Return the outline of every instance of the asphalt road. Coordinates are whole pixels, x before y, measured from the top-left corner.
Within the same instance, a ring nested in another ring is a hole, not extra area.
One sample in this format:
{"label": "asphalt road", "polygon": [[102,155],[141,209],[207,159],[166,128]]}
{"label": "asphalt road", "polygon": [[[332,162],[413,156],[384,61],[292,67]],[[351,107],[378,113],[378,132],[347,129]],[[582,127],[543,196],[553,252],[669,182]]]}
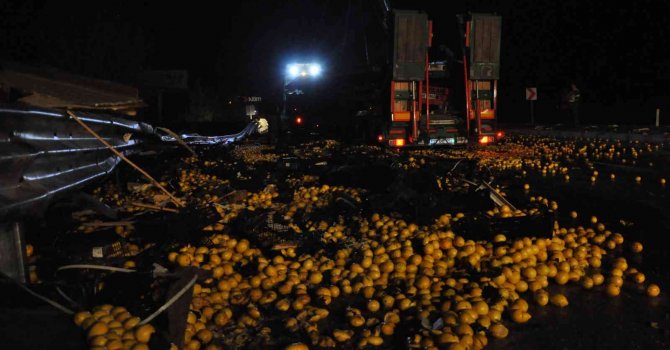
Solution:
{"label": "asphalt road", "polygon": [[[362,205],[363,214],[395,211],[410,221],[429,222],[442,213],[460,211],[470,215],[480,215],[493,204],[486,197],[435,188],[435,178],[446,178],[450,170],[462,177],[481,180],[487,178],[504,191],[509,201],[521,209],[530,206],[532,197],[541,196],[557,201],[559,208],[552,214],[564,226],[590,225],[589,218],[594,215],[611,230],[622,234],[626,242],[617,254],[627,257],[629,264],[644,272],[648,280],[660,284],[662,291],[658,298],[650,298],[637,286],[627,280],[619,297],[609,297],[603,291],[603,285],[588,291],[576,285],[560,286],[551,284],[549,291],[566,293],[570,303],[566,308],[530,306],[531,321],[518,325],[506,320],[511,332],[505,340],[490,340],[487,349],[541,349],[545,350],[620,349],[670,349],[670,303],[668,298],[670,287],[670,207],[669,188],[658,183],[662,177],[670,180],[670,150],[668,146],[641,154],[623,164],[620,159],[577,157],[568,151],[556,153],[547,158],[547,152],[523,153],[510,159],[531,157],[544,164],[555,162],[566,168],[567,173],[545,174],[527,164],[520,169],[499,167],[492,164],[524,145],[527,149],[556,148],[568,143],[576,145],[575,149],[600,142],[592,139],[570,139],[562,140],[513,136],[501,145],[474,149],[387,152],[376,148],[305,144],[267,152],[278,154],[281,160],[251,164],[239,160],[235,163],[223,152],[211,150],[202,154],[209,159],[224,159],[225,166],[213,169],[218,176],[231,179],[231,187],[255,191],[272,182],[285,186],[289,178],[307,174],[319,177],[318,183],[366,188],[368,196]],[[83,334],[66,317],[8,285],[0,285],[6,297],[0,305],[0,337],[11,349],[32,349],[52,347],[66,349],[85,348]],[[47,221],[34,225],[31,232],[27,232],[28,242],[35,242],[36,250],[46,255],[59,251],[40,230],[69,231],[75,223],[50,215]],[[155,158],[139,160],[153,173],[174,171],[179,165],[168,159]],[[645,247],[642,254],[633,254],[627,248],[632,241],[640,241]],[[181,225],[187,226],[197,220],[196,216],[183,216]],[[89,250],[92,236],[86,236],[77,243]],[[487,166],[478,168],[476,163],[486,158],[490,161]],[[392,343],[385,348],[406,348],[400,343]],[[50,256],[52,260],[68,260],[67,256]],[[570,210],[579,213],[577,220],[569,217]],[[596,181],[590,180],[594,170],[599,172]],[[48,293],[48,285],[38,289]],[[639,183],[634,180],[637,175],[642,177]],[[529,190],[522,189],[524,184],[529,184]],[[614,172],[615,180],[609,178]]]}

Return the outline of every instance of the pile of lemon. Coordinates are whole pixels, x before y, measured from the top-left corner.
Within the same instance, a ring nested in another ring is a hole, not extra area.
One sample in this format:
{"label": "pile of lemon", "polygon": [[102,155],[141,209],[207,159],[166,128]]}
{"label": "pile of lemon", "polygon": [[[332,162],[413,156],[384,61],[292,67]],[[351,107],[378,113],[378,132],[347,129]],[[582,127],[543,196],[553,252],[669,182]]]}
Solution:
{"label": "pile of lemon", "polygon": [[241,145],[236,147],[232,152],[233,157],[238,160],[243,162],[248,165],[254,165],[260,162],[269,162],[273,163],[277,161],[280,157],[280,155],[274,152],[274,147],[267,145]]}
{"label": "pile of lemon", "polygon": [[[498,234],[490,241],[471,241],[450,231],[450,223],[465,216],[445,214],[428,226],[420,226],[384,215],[375,214],[368,220],[363,220],[349,247],[332,252],[319,251],[315,254],[302,253],[291,257],[280,254],[269,257],[243,239],[239,240],[227,235],[214,235],[215,247],[186,247],[169,255],[169,260],[181,266],[190,265],[213,271],[212,278],[195,287],[186,337],[189,349],[210,344],[215,339],[217,344],[233,344],[228,335],[261,332],[267,336],[287,331],[298,338],[306,334],[309,342],[291,345],[329,347],[354,345],[359,348],[383,345],[399,328],[406,329],[412,324],[428,325],[410,337],[412,344],[429,348],[482,348],[493,338],[505,337],[509,333],[504,320],[521,323],[530,321],[529,300],[541,306],[565,307],[570,303],[564,294],[549,292],[549,285],[578,284],[587,289],[599,288],[608,295],[617,296],[625,280],[644,286],[645,276],[621,257],[614,256],[623,242],[623,236],[608,230],[601,224],[590,227],[557,227],[553,238],[523,238],[512,240]],[[320,321],[330,317],[347,321],[325,329]],[[280,317],[285,329],[270,328],[264,320]],[[650,283],[647,287],[649,296],[659,295],[660,288]],[[344,228],[322,222],[313,229],[328,231],[331,227]],[[331,309],[342,297],[348,307],[341,309]],[[641,253],[641,243],[635,242],[630,249]],[[257,266],[255,273],[249,274],[245,266]],[[484,290],[494,290],[496,295],[485,297]]]}
{"label": "pile of lemon", "polygon": [[[577,138],[569,140],[558,140],[554,138],[534,136],[517,136],[507,140],[504,145],[497,148],[488,148],[478,151],[470,152],[468,157],[472,157],[479,160],[480,166],[499,171],[513,169],[519,170],[524,169],[522,175],[526,176],[526,170],[535,171],[543,176],[549,176],[562,175],[565,181],[570,181],[569,169],[573,167],[584,167],[586,171],[585,176],[592,184],[598,180],[598,171],[594,169],[596,162],[614,165],[622,164],[627,165],[636,165],[643,156],[647,156],[664,149],[662,144],[637,141],[628,142],[602,139]],[[653,161],[638,165],[654,168]],[[641,176],[635,176],[634,181],[639,184],[643,180]],[[665,178],[661,177],[657,181],[663,186],[666,182]],[[612,172],[608,178],[613,181],[617,178]],[[522,152],[513,152],[521,149],[525,150]]]}
{"label": "pile of lemon", "polygon": [[303,175],[299,177],[293,177],[289,175],[285,182],[286,183],[292,188],[304,187],[308,185],[313,185],[319,181],[319,177],[314,175]]}
{"label": "pile of lemon", "polygon": [[352,200],[356,205],[362,202],[361,196],[364,192],[363,190],[354,188],[349,188],[342,186],[330,186],[325,184],[321,186],[301,187],[295,190],[292,201],[287,205],[285,210],[282,210],[284,219],[288,221],[292,220],[296,213],[301,212],[307,214],[312,213],[314,209],[323,208],[331,205],[338,195],[345,195]]}
{"label": "pile of lemon", "polygon": [[534,159],[535,156],[534,149],[523,145],[516,145],[516,148],[512,145],[505,145],[508,147],[494,147],[474,150],[471,152],[465,154],[465,158],[476,160],[478,167],[482,170],[489,169],[498,171],[513,170],[520,170],[528,159]]}
{"label": "pile of lemon", "polygon": [[[178,192],[189,201],[194,200],[196,205],[205,205],[212,201],[216,202],[218,197],[209,194],[212,193],[223,187],[227,186],[230,182],[228,180],[219,178],[215,175],[205,173],[196,168],[197,169],[184,169],[179,172],[178,188]],[[193,193],[197,191],[197,195]]]}
{"label": "pile of lemon", "polygon": [[95,307],[90,311],[83,311],[79,312],[74,315],[74,323],[85,331],[89,345],[91,350],[117,350],[121,349],[142,350],[149,349],[148,344],[152,335],[156,330],[152,325],[148,324],[140,325],[141,320],[137,317],[135,317],[123,307],[115,307],[108,304]]}
{"label": "pile of lemon", "polygon": [[[236,348],[259,342],[268,348],[292,342],[286,349],[329,348],[371,348],[388,345],[397,333],[406,335],[408,343],[402,346],[430,349],[482,349],[493,339],[508,337],[508,323],[526,323],[532,319],[530,304],[550,307],[568,307],[570,300],[550,286],[571,284],[612,296],[620,295],[624,283],[653,297],[660,295],[660,288],[622,256],[624,238],[593,217],[589,225],[568,227],[555,223],[552,238],[524,237],[514,239],[498,234],[488,240],[474,241],[452,231],[452,223],[467,217],[462,213],[445,213],[428,225],[418,225],[395,215],[375,213],[368,217],[345,218],[333,211],[332,217],[303,222],[301,214],[328,207],[340,193],[357,203],[364,201],[365,191],[341,186],[318,185],[318,178],[303,178],[288,185],[294,189],[293,196],[282,203],[276,185],[256,193],[246,193],[240,202],[215,205],[221,198],[201,194],[223,184],[220,179],[192,170],[181,172],[180,189],[200,205],[214,207],[222,219],[208,226],[205,231],[218,231],[209,237],[210,244],[199,246],[185,245],[168,254],[167,260],[176,267],[192,266],[211,272],[211,276],[194,286],[183,349]],[[593,159],[617,157],[617,151],[634,159],[644,153],[658,150],[657,146],[641,144],[633,146],[596,141],[562,142],[547,138],[528,137],[490,148],[458,151],[458,156],[478,160],[479,167],[496,172],[512,172],[519,178],[531,172],[547,176],[566,176],[569,168]],[[277,211],[295,233],[307,233],[318,237],[323,246],[290,248],[277,251],[259,249],[243,232],[224,231],[227,223],[240,216],[255,215],[258,209]],[[503,206],[486,213],[495,217],[533,215],[542,210],[558,211],[558,203],[540,195],[529,196],[530,207],[516,210]],[[424,150],[408,158],[407,169],[431,165],[425,159],[441,159],[440,151]],[[239,159],[259,160],[247,147],[237,152]],[[634,254],[642,254],[643,245],[634,241],[627,249]],[[451,158],[457,153],[445,152]],[[527,193],[531,186],[522,186]]]}
{"label": "pile of lemon", "polygon": [[228,224],[242,213],[246,211],[253,212],[257,210],[264,210],[276,208],[274,201],[279,195],[276,185],[269,185],[261,191],[254,193],[244,191],[238,192],[239,200],[237,201],[225,202],[225,204],[218,203],[219,197],[210,199],[208,206],[213,207],[221,218],[215,223],[209,224],[202,229],[205,231],[223,231]]}
{"label": "pile of lemon", "polygon": [[330,224],[322,220],[318,222],[319,223],[310,221],[306,224],[306,231],[312,233],[317,233],[321,242],[326,243],[335,243],[344,241],[348,239],[350,231],[347,225],[346,226],[343,219],[338,222]]}
{"label": "pile of lemon", "polygon": [[302,144],[298,147],[292,149],[292,154],[296,156],[301,159],[318,159],[328,155],[333,151],[341,146],[340,142],[332,139],[326,139],[324,140],[315,141],[307,142]]}
{"label": "pile of lemon", "polygon": [[[506,205],[501,205],[503,206],[497,207],[497,206],[490,210],[486,211],[487,216],[491,217],[506,218],[526,216],[527,214],[524,210],[518,209],[514,210],[510,207]],[[535,208],[532,208],[528,211],[528,215],[535,215],[539,210]]]}

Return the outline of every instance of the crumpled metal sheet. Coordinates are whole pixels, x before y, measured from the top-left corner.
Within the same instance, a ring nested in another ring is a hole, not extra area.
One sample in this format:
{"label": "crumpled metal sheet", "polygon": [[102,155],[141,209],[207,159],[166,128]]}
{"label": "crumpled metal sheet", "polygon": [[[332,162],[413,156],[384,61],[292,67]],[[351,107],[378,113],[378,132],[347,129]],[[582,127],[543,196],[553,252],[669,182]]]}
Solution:
{"label": "crumpled metal sheet", "polygon": [[[117,157],[105,146],[69,117],[64,111],[23,106],[13,106],[0,105],[0,176],[0,217],[33,215],[41,213],[54,198],[66,192],[80,188],[89,183],[110,173],[121,160]],[[150,125],[117,117],[78,112],[78,116],[115,148],[127,155],[138,150],[144,138],[153,134],[153,129]]]}
{"label": "crumpled metal sheet", "polygon": [[25,95],[19,101],[25,104],[41,108],[56,108],[67,109],[107,111],[116,110],[128,110],[140,108],[146,106],[143,100],[139,97],[137,88],[113,82],[94,79],[75,75],[51,68],[24,65],[17,62],[2,60],[0,64],[3,68],[0,72],[0,84],[20,91]]}
{"label": "crumpled metal sheet", "polygon": [[[41,214],[55,198],[82,187],[109,174],[122,160],[79,125],[63,110],[38,108],[26,106],[0,105],[0,217],[27,217]],[[77,112],[78,117],[116,149],[126,155],[142,150],[143,143],[158,137],[164,142],[176,141],[172,136],[162,135],[150,125],[114,116],[81,112]],[[253,121],[239,133],[221,136],[203,136],[195,134],[185,134],[181,136],[186,143],[194,145],[226,145],[243,139],[255,133],[264,133],[268,131],[268,123],[264,118]]]}
{"label": "crumpled metal sheet", "polygon": [[[184,134],[178,136],[187,144],[192,145],[227,145],[241,140],[255,133],[264,134],[270,129],[266,119],[260,118],[261,119],[252,120],[243,130],[238,133],[220,136],[204,136],[194,133]],[[164,142],[174,142],[176,141],[174,137],[170,135],[160,135],[161,140]],[[160,134],[159,129],[155,133]]]}

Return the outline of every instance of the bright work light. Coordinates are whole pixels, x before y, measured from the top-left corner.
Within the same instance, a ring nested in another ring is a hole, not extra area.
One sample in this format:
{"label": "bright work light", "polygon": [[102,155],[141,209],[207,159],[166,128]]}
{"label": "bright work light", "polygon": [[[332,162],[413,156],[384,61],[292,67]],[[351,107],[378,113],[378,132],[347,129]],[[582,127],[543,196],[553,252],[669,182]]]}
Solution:
{"label": "bright work light", "polygon": [[[283,98],[281,118],[286,118],[286,109],[287,95],[293,95],[302,94],[302,90],[297,89],[295,85],[290,86],[290,84],[310,78],[308,77],[317,78],[322,74],[322,65],[312,62],[310,63],[293,63],[287,64],[283,79]],[[303,118],[299,117],[294,122],[299,125],[303,122]]]}
{"label": "bright work light", "polygon": [[316,76],[320,75],[321,71],[321,66],[318,64],[310,64],[309,67],[309,74],[312,76]]}
{"label": "bright work light", "polygon": [[297,77],[300,73],[300,69],[298,65],[294,64],[290,64],[287,66],[288,70],[288,75],[293,78]]}
{"label": "bright work light", "polygon": [[309,77],[315,77],[319,76],[322,72],[322,68],[320,64],[314,63],[293,63],[287,65],[287,76],[292,79],[300,77],[304,78]]}

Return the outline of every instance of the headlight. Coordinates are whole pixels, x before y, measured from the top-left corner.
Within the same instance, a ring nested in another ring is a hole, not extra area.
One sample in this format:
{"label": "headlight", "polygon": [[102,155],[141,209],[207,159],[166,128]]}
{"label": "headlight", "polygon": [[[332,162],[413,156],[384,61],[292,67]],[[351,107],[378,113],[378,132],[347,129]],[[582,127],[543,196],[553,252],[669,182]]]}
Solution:
{"label": "headlight", "polygon": [[300,70],[298,66],[294,64],[290,64],[292,65],[288,65],[288,73],[290,77],[294,78],[298,76],[300,72]]}
{"label": "headlight", "polygon": [[309,74],[312,76],[316,76],[320,75],[321,71],[321,66],[318,64],[311,64],[309,67]]}

